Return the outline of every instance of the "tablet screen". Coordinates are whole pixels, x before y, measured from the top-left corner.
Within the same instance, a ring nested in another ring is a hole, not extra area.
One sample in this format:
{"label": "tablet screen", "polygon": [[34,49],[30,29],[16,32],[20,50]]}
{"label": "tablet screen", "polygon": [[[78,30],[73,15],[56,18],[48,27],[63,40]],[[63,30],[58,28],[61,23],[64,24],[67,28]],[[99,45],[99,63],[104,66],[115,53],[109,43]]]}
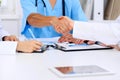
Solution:
{"label": "tablet screen", "polygon": [[72,76],[70,77],[75,76],[90,76],[103,75],[114,74],[112,72],[108,71],[108,70],[103,68],[96,65],[88,65],[86,66],[69,66],[57,67],[51,68],[52,71],[59,76],[64,77],[69,77]]}

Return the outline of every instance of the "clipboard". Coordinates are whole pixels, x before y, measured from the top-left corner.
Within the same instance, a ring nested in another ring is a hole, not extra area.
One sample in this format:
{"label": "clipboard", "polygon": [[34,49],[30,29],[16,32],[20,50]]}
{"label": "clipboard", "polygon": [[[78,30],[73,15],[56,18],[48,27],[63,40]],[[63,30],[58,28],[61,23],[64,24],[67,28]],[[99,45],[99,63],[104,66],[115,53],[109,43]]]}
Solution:
{"label": "clipboard", "polygon": [[99,43],[91,45],[85,44],[86,43],[82,44],[77,44],[79,45],[72,43],[73,44],[69,43],[56,43],[52,44],[48,45],[50,44],[47,45],[43,45],[40,50],[32,52],[35,53],[44,53],[47,49],[48,51],[51,46],[52,48],[66,52],[79,51],[86,51],[99,50],[107,50],[114,49],[112,47],[108,47],[100,46]]}
{"label": "clipboard", "polygon": [[66,52],[79,51],[87,51],[100,50],[109,50],[114,48],[110,47],[106,47],[95,44],[94,45],[80,44],[78,45],[74,44],[70,45],[72,44],[68,44],[68,46],[61,45],[59,44],[54,44],[57,46],[56,49]]}

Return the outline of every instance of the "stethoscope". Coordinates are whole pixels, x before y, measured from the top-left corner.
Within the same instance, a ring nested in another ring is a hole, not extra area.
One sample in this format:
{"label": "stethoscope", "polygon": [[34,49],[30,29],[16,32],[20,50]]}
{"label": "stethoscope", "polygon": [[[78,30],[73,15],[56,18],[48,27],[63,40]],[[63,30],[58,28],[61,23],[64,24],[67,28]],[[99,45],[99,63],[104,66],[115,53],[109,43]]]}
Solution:
{"label": "stethoscope", "polygon": [[[65,0],[62,0],[62,11],[63,9],[62,15],[65,16]],[[46,5],[44,1],[45,0],[42,0],[43,5],[44,9],[44,15],[46,15]],[[38,5],[37,1],[39,0],[35,0],[35,4],[36,8]]]}

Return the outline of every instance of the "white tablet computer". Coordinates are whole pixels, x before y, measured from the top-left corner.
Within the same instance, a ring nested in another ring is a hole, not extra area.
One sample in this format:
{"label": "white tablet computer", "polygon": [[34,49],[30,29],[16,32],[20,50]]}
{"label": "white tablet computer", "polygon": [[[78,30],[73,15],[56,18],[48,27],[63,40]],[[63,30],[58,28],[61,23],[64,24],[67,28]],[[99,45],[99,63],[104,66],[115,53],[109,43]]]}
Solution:
{"label": "white tablet computer", "polygon": [[85,66],[67,66],[57,67],[49,68],[52,72],[60,77],[73,77],[77,76],[75,77],[89,76],[99,76],[102,75],[100,76],[105,75],[103,76],[107,75],[110,75],[115,74],[109,71],[108,70],[96,65],[87,65]]}

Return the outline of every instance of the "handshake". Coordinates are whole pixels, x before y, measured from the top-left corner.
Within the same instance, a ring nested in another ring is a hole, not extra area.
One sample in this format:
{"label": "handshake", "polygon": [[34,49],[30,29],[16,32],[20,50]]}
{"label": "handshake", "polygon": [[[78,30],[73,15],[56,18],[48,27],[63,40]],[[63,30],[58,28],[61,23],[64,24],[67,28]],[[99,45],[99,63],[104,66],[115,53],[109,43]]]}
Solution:
{"label": "handshake", "polygon": [[63,42],[68,42],[78,44],[86,43],[89,44],[94,44],[95,42],[95,41],[80,39],[75,38],[71,35],[73,34],[70,34],[70,32],[73,28],[74,24],[74,21],[69,18],[65,16],[62,16],[58,18],[57,17],[53,17],[51,18],[52,20],[50,22],[52,26],[53,26],[56,31],[57,32],[63,35],[59,38],[58,42],[62,43]]}
{"label": "handshake", "polygon": [[58,18],[56,17],[52,17],[52,21],[51,19],[50,24],[52,25],[56,31],[57,32],[62,34],[63,35],[70,32],[73,28],[74,22],[74,21],[69,18],[65,16],[62,16]]}

